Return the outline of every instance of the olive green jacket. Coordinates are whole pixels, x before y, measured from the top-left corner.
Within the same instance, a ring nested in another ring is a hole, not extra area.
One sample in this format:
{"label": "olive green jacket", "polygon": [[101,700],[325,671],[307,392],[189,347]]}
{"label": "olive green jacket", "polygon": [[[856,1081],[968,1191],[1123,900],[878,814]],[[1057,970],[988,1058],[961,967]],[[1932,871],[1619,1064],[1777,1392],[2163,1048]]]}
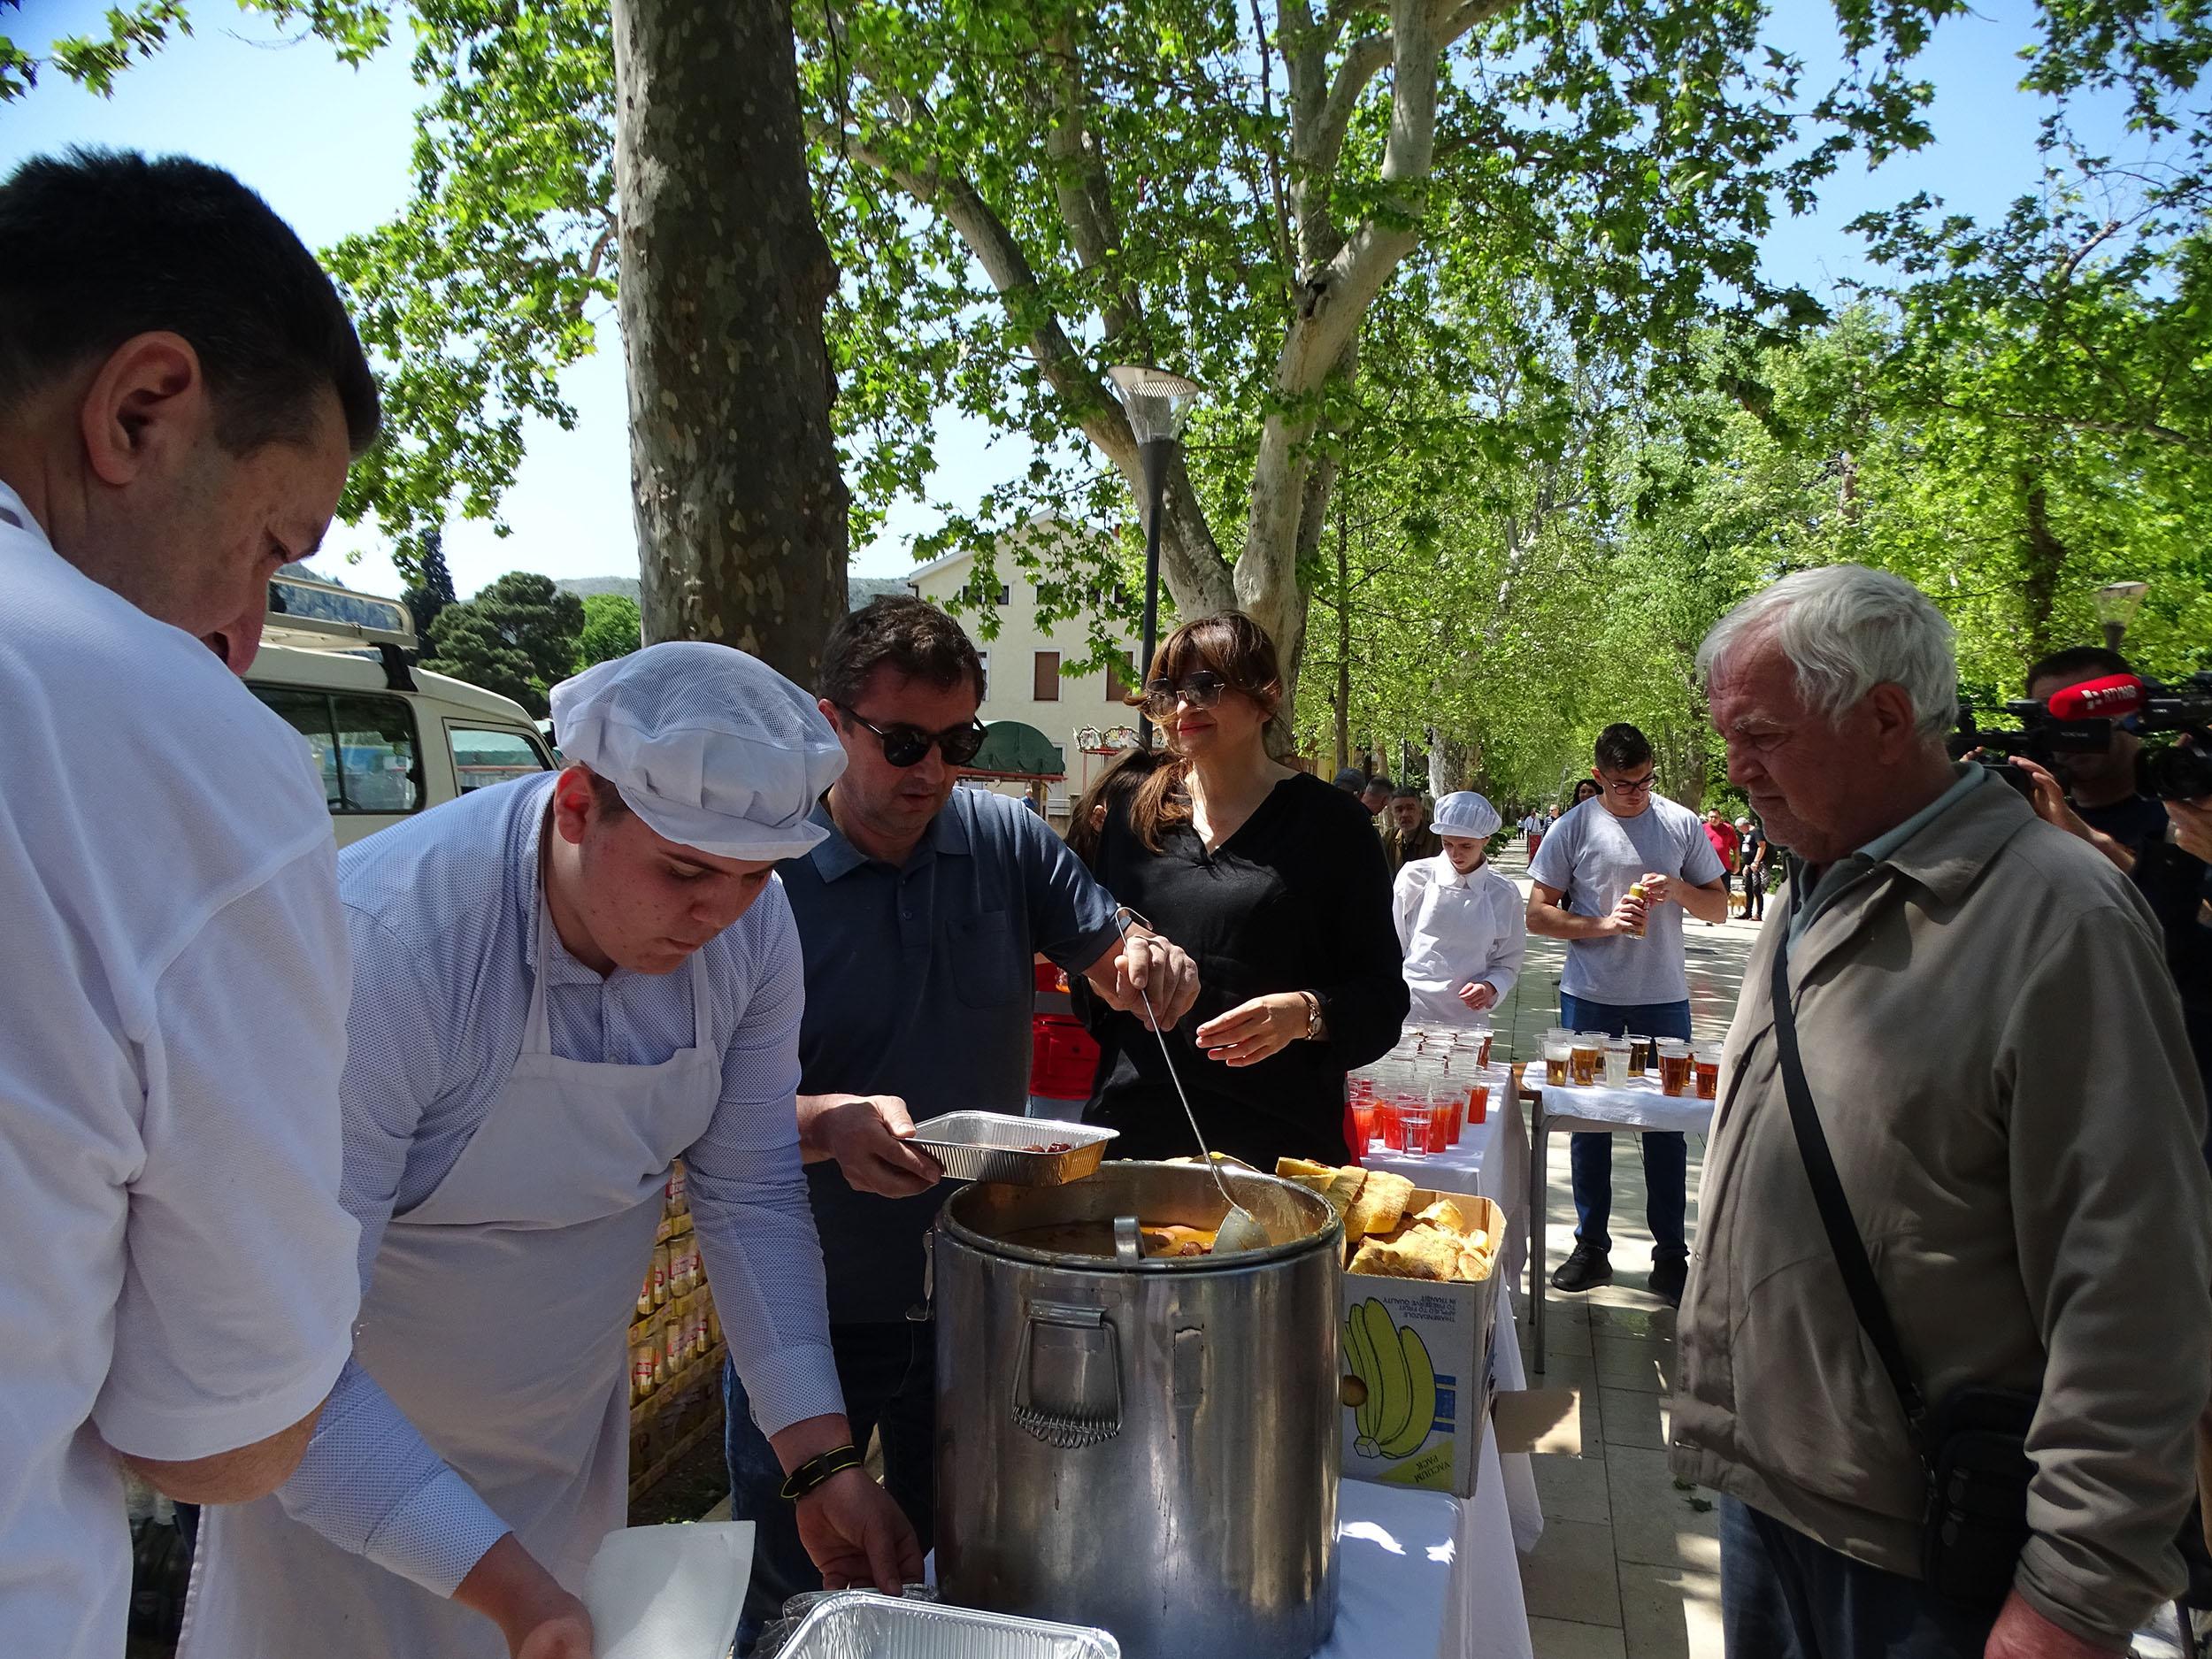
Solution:
{"label": "olive green jacket", "polygon": [[[2031,1528],[2015,1586],[2039,1611],[2087,1640],[2116,1642],[2183,1583],[2174,1541],[2192,1494],[2191,1429],[2212,1393],[2212,1183],[2204,1163],[2205,1103],[2154,921],[2130,883],[2089,846],[2037,819],[2015,792],[1993,784],[1970,791],[1881,862],[1839,864],[1837,892],[1790,949],[1789,975],[1808,1085],[1908,1361],[1931,1403],[1970,1382],[2036,1392]],[[1770,974],[1794,909],[1786,889],[1752,955],[1729,1039],[1700,1203],[1699,1247],[1678,1320],[1681,1374],[1672,1405],[1672,1466],[1862,1562],[1916,1577],[1924,1479],[1893,1387],[1855,1319],[1803,1172],[1776,1060]]]}

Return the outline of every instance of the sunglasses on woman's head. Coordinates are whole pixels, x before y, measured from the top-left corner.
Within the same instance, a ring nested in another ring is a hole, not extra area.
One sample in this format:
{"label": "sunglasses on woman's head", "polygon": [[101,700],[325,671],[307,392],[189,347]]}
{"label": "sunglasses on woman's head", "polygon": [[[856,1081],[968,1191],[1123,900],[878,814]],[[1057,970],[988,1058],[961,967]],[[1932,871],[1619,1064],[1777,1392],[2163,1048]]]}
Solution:
{"label": "sunglasses on woman's head", "polygon": [[1143,705],[1147,714],[1158,720],[1172,713],[1180,702],[1197,710],[1217,707],[1229,684],[1220,674],[1201,671],[1174,681],[1161,677],[1147,684]]}
{"label": "sunglasses on woman's head", "polygon": [[940,749],[948,765],[963,766],[973,759],[987,737],[984,726],[974,719],[933,733],[906,724],[879,726],[847,705],[837,705],[845,714],[879,739],[887,763],[903,769],[919,764],[933,744]]}

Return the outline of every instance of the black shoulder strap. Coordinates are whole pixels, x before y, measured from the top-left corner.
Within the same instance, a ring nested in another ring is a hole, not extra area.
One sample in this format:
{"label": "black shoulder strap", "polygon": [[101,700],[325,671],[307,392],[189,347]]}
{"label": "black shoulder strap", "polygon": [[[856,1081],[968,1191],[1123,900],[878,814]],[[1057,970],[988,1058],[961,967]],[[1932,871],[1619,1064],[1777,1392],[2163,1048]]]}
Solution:
{"label": "black shoulder strap", "polygon": [[1910,1374],[1864,1247],[1851,1212],[1801,1067],[1788,980],[1786,918],[1782,924],[1772,964],[1772,1010],[1778,1058],[1791,1119],[1805,1170],[1838,1266],[1860,1325],[1877,1351],[1900,1401],[1916,1446],[1920,1444],[1926,1408],[1924,1399]]}

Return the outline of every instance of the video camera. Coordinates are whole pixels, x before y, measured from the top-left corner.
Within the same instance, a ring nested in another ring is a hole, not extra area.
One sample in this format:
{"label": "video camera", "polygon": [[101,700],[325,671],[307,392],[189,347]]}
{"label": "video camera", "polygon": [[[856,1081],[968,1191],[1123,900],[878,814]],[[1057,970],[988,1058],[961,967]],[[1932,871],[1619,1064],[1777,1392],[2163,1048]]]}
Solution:
{"label": "video camera", "polygon": [[[2056,754],[2105,752],[2116,725],[2134,733],[2186,733],[2192,743],[2147,745],[2141,757],[2142,781],[2148,793],[2167,800],[2193,800],[2212,795],[2212,672],[2199,672],[2176,688],[2132,675],[2115,675],[2062,689],[2046,703],[2026,701],[2007,703],[2006,710],[2022,722],[2018,730],[1982,731],[1976,724],[1970,702],[1962,697],[1959,726],[1947,742],[1954,758],[1980,749],[2028,758],[2047,765]],[[1984,760],[2026,795],[2032,787],[2025,774],[2003,761]]]}
{"label": "video camera", "polygon": [[1947,751],[1955,760],[1972,755],[2025,797],[2032,795],[2034,782],[2029,774],[2003,759],[1989,757],[1989,751],[2006,757],[2022,757],[2047,767],[2058,753],[2102,754],[2110,743],[2113,724],[2108,717],[2068,721],[2055,718],[2045,703],[2032,701],[2010,701],[2004,705],[2006,712],[2020,722],[2018,728],[1985,729],[1978,725],[1972,700],[1960,696],[1958,725],[1947,741]]}

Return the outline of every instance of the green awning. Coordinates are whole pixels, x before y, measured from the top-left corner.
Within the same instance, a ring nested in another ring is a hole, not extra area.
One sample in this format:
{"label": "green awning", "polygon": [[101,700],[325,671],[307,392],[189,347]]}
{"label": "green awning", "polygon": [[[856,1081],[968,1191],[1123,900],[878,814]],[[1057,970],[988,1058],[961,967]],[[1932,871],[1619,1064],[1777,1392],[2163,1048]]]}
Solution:
{"label": "green awning", "polygon": [[1002,719],[986,723],[986,738],[979,750],[963,771],[1000,777],[1059,779],[1065,775],[1061,749],[1034,726],[1017,720]]}

